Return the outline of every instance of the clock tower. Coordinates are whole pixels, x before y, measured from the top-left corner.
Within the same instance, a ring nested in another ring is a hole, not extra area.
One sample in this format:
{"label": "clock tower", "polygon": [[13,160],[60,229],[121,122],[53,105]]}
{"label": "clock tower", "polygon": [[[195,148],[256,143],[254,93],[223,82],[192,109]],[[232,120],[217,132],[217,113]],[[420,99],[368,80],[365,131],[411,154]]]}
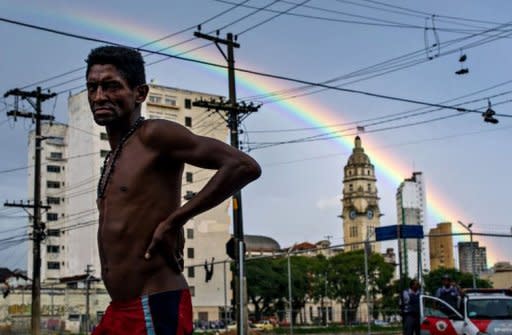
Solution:
{"label": "clock tower", "polygon": [[[362,146],[361,138],[358,135],[355,139],[355,146],[344,170],[342,205],[342,212],[341,217],[343,222],[344,244],[346,244],[345,250],[354,250],[363,249],[363,243],[370,233],[370,241],[376,238],[373,236],[374,228],[380,226],[380,216],[382,215],[379,208],[375,174],[374,167]],[[372,243],[371,248],[373,252],[380,252],[380,247],[379,243]]]}

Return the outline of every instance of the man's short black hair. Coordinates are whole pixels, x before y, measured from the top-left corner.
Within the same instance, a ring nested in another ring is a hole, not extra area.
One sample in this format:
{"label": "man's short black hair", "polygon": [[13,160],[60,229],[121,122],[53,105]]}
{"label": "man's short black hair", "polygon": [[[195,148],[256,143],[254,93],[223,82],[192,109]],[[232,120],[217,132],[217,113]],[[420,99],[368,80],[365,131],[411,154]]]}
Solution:
{"label": "man's short black hair", "polygon": [[130,48],[119,46],[102,46],[91,50],[91,51],[86,60],[87,66],[86,75],[86,79],[92,66],[99,64],[103,65],[110,64],[116,67],[116,68],[132,88],[146,83],[144,65],[144,61],[139,51]]}

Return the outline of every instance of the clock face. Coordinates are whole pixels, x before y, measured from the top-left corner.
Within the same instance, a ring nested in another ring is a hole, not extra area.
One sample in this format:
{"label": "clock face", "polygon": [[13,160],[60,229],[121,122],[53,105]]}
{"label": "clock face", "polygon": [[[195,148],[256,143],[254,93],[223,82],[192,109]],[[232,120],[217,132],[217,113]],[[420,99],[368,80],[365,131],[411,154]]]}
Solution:
{"label": "clock face", "polygon": [[372,219],[374,217],[374,213],[373,210],[369,209],[367,212],[367,215],[368,219]]}
{"label": "clock face", "polygon": [[356,211],[355,210],[351,210],[349,214],[349,215],[351,219],[355,219],[356,215]]}

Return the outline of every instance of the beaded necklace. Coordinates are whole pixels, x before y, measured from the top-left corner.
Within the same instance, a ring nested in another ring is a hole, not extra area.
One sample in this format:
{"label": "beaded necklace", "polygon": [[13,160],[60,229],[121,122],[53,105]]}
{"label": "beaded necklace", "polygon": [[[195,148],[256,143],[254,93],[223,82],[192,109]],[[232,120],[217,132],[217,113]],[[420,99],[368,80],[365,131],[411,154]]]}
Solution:
{"label": "beaded necklace", "polygon": [[[117,160],[125,143],[131,136],[142,124],[144,120],[144,117],[139,117],[133,125],[129,130],[122,138],[117,146],[112,153],[112,151],[107,154],[104,160],[103,167],[101,172],[101,176],[98,184],[97,191],[97,195],[98,199],[103,198],[106,187],[112,174]],[[109,165],[108,163],[111,156],[112,159]]]}

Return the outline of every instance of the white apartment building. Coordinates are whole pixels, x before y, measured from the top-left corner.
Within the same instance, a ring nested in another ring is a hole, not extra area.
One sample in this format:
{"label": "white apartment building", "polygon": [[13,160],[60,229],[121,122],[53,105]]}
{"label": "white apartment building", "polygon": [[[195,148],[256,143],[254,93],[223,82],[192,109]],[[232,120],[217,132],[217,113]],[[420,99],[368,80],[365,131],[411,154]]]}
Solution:
{"label": "white apartment building", "polygon": [[[426,221],[426,192],[422,172],[414,172],[411,178],[405,179],[400,185],[397,191],[396,197],[397,205],[397,225],[422,225],[424,233],[428,233],[428,227]],[[410,278],[421,277],[417,274],[429,271],[430,267],[428,240],[425,238],[421,240],[413,239],[408,239],[404,241],[401,248],[402,256],[404,259],[404,266],[403,270]]]}
{"label": "white apartment building", "polygon": [[[105,129],[95,124],[89,107],[86,90],[68,97],[69,126],[57,125],[43,130],[44,136],[54,136],[44,141],[43,157],[43,193],[53,207],[46,215],[49,237],[43,246],[42,281],[83,274],[88,264],[92,265],[96,276],[100,276],[100,265],[97,244],[98,212],[96,205],[96,190],[103,162],[110,149]],[[220,312],[230,303],[232,294],[230,289],[231,273],[228,266],[221,264],[211,265],[213,259],[217,263],[227,259],[225,244],[230,239],[230,200],[226,201],[215,208],[196,217],[186,224],[185,276],[190,286],[194,308],[194,319],[208,321],[221,319]],[[192,106],[193,101],[200,99],[214,99],[220,97],[209,94],[151,84],[148,98],[142,107],[142,115],[148,119],[159,118],[170,120],[184,125],[194,133],[215,138],[225,142],[228,138],[228,129],[225,122],[219,114]],[[183,202],[200,190],[215,172],[186,165],[184,170],[182,189]],[[206,269],[213,272],[210,279],[206,282]],[[29,161],[33,161],[33,147],[29,155]],[[33,176],[29,175],[30,183],[33,188]],[[33,266],[29,258],[28,270]]]}
{"label": "white apartment building", "polygon": [[[66,188],[67,126],[59,123],[42,123],[41,132],[43,139],[41,149],[41,202],[52,207],[48,211],[41,210],[41,220],[46,226],[47,237],[41,245],[41,277],[43,281],[56,280],[64,275],[64,271],[66,264],[67,243],[65,234],[60,231],[66,219],[65,196]],[[29,135],[29,154],[28,161],[33,162],[35,158],[34,143],[35,131],[31,131]],[[34,184],[34,169],[29,169],[28,178],[29,198],[33,200]],[[32,278],[32,271],[33,257],[32,253],[33,243],[30,239],[27,265],[28,275]],[[32,222],[30,222],[29,234],[32,233]]]}

